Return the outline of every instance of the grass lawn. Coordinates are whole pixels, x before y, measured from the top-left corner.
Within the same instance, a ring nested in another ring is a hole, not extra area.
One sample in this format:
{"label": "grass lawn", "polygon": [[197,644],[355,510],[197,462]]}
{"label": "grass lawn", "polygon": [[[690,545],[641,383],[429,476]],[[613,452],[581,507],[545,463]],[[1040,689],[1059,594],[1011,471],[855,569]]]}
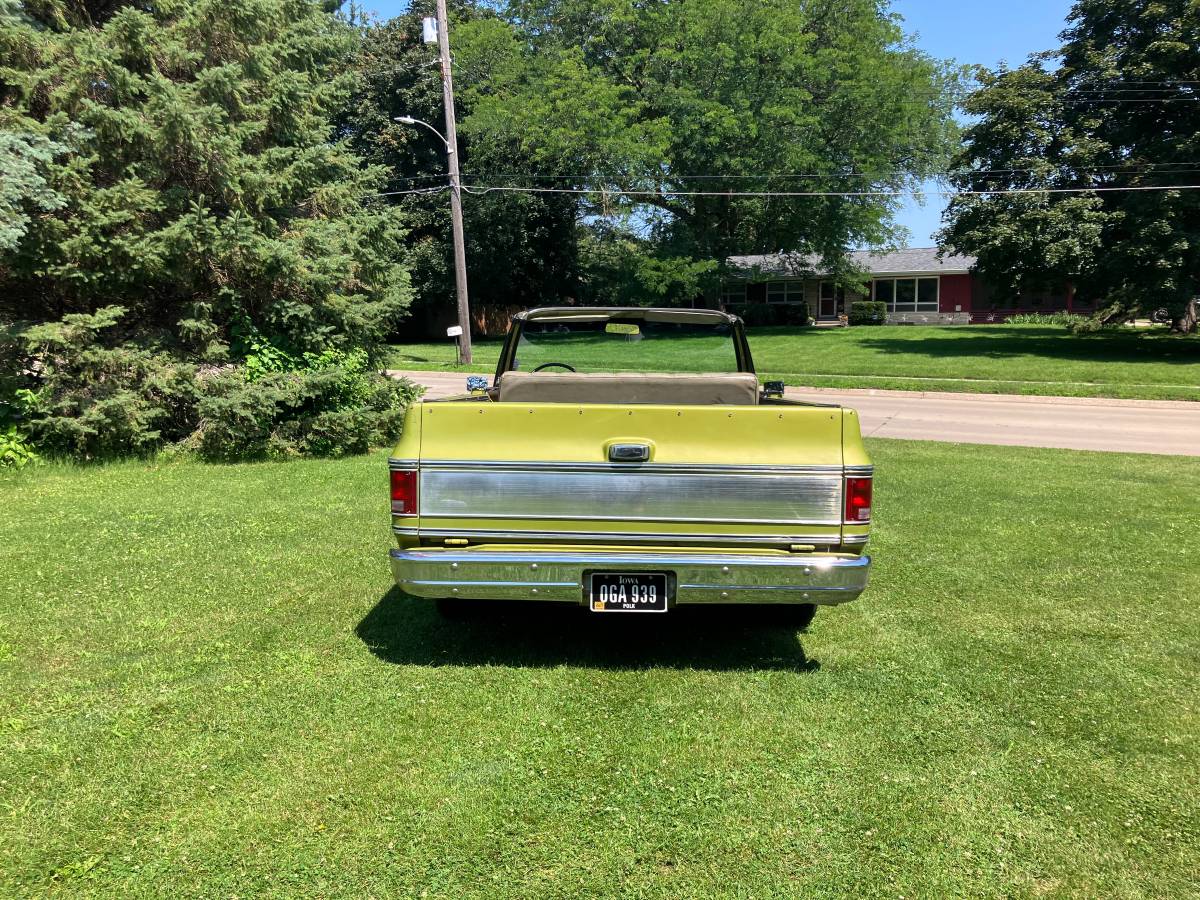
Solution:
{"label": "grass lawn", "polygon": [[581,610],[542,609],[453,624],[390,587],[385,457],[214,467],[188,462],[40,468],[0,479],[0,895],[431,897],[991,896],[1180,897],[1200,893],[1200,503],[1200,459],[872,441],[878,472],[874,583],[858,602],[820,613],[805,635],[749,613],[594,620]]}
{"label": "grass lawn", "polygon": [[[749,335],[757,370],[766,378],[783,378],[788,384],[846,388],[868,388],[1157,399],[1200,400],[1200,336],[1173,336],[1161,329],[1145,330],[1124,329],[1077,337],[1059,327],[994,325],[988,326],[894,326],[843,328],[750,328]],[[394,345],[389,364],[395,368],[455,370],[453,342]],[[494,372],[501,341],[477,341],[473,371]],[[694,366],[683,350],[664,341],[661,369],[687,371]]]}

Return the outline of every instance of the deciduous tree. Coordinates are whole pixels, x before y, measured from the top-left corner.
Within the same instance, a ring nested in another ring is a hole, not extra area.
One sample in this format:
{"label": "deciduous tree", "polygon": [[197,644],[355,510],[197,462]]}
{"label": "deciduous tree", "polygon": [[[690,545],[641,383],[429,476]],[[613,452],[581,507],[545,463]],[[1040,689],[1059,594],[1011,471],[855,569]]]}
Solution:
{"label": "deciduous tree", "polygon": [[1178,331],[1195,330],[1195,298],[1200,274],[1200,191],[1160,189],[1193,182],[1200,138],[1200,8],[1187,0],[1080,0],[1074,5],[1059,49],[1036,56],[1018,69],[980,73],[980,87],[964,104],[979,120],[968,128],[956,166],[969,170],[953,179],[960,188],[973,191],[1032,189],[1026,194],[964,194],[951,201],[941,239],[949,250],[977,255],[980,272],[1007,294],[1068,282],[1105,308],[1103,315],[1113,319],[1166,306]]}
{"label": "deciduous tree", "polygon": [[[845,248],[860,244],[883,244],[901,237],[891,218],[898,201],[878,193],[916,186],[924,177],[944,167],[957,133],[950,114],[956,73],[913,48],[898,22],[875,0],[710,0],[704,3],[638,2],[631,0],[513,0],[507,11],[517,30],[506,64],[478,92],[462,130],[479,140],[500,138],[528,164],[530,177],[506,184],[644,191],[640,196],[589,194],[586,214],[628,217],[674,270],[706,263],[711,292],[718,267],[729,254],[787,250],[821,255],[835,269],[845,268]],[[730,192],[759,191],[834,191],[860,194],[852,197],[735,197]]]}

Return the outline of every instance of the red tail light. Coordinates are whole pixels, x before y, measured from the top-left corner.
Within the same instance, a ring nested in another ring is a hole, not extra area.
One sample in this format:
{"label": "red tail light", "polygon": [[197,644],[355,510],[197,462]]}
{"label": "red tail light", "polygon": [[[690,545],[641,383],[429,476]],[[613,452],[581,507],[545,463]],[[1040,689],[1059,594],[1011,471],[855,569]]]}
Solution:
{"label": "red tail light", "polygon": [[412,516],[417,514],[417,472],[413,470],[404,471],[394,470],[390,472],[391,500],[392,515],[403,515]]}
{"label": "red tail light", "polygon": [[865,522],[870,521],[871,515],[872,493],[872,478],[848,477],[845,481],[845,519],[846,523]]}

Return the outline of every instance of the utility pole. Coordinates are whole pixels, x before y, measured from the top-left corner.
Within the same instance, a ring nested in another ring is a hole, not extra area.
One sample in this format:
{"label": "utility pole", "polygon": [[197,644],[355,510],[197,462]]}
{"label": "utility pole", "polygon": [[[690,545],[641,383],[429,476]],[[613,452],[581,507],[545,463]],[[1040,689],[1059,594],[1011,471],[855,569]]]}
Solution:
{"label": "utility pole", "polygon": [[472,361],[471,325],[469,306],[464,236],[462,218],[461,189],[448,27],[447,5],[445,0],[437,0],[436,6],[437,20],[437,36],[440,56],[444,101],[448,171],[451,199],[451,207],[458,320],[462,333],[460,339],[462,363],[469,365]]}

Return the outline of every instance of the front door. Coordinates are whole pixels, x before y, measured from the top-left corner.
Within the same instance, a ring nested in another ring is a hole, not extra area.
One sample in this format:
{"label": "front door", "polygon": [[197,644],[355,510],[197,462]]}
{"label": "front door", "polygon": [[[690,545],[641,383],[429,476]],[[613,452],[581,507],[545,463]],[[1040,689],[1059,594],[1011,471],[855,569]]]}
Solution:
{"label": "front door", "polygon": [[835,319],[843,312],[843,289],[831,281],[821,281],[819,287],[818,318],[823,319]]}

